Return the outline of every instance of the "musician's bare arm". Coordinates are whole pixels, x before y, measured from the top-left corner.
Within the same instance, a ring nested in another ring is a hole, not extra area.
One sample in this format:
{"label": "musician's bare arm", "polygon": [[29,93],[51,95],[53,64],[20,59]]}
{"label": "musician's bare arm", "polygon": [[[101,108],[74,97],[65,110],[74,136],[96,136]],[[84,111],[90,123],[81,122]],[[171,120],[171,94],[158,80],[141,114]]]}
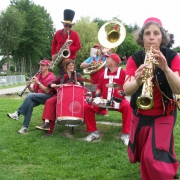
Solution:
{"label": "musician's bare arm", "polygon": [[[33,84],[30,84],[28,87],[28,88],[30,92],[34,92]],[[25,84],[28,85],[30,82],[29,81]]]}
{"label": "musician's bare arm", "polygon": [[82,69],[87,68],[92,64],[90,63],[83,62],[80,66],[80,68],[84,68]]}

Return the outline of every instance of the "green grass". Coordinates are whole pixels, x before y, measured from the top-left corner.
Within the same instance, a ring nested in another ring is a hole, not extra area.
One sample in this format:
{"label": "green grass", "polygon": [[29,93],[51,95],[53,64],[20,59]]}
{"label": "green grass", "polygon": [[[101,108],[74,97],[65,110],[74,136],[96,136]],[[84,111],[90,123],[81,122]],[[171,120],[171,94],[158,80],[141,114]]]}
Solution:
{"label": "green grass", "polygon": [[[21,116],[19,121],[15,121],[10,119],[5,115],[9,112],[13,112],[20,106],[24,99],[16,96],[9,96],[1,98],[0,105],[1,116],[0,127],[1,136],[0,141],[0,170],[1,168],[0,179],[5,180],[136,180],[140,180],[139,164],[130,164],[127,155],[127,148],[122,143],[118,137],[122,127],[117,126],[103,125],[98,124],[98,129],[100,130],[102,137],[101,141],[89,143],[82,140],[89,134],[87,134],[85,125],[74,128],[73,134],[71,131],[71,127],[57,126],[52,137],[42,138],[43,132],[35,129],[35,126],[41,124],[41,116],[43,109],[42,105],[35,108],[34,109],[29,129],[30,129],[28,134],[21,135],[16,132],[22,127],[23,116]],[[97,121],[104,121],[117,122],[121,123],[121,116],[118,112],[110,111],[108,117],[97,115]],[[180,124],[179,120],[180,114],[179,112],[174,134],[175,134],[175,146],[178,159],[180,159]]]}

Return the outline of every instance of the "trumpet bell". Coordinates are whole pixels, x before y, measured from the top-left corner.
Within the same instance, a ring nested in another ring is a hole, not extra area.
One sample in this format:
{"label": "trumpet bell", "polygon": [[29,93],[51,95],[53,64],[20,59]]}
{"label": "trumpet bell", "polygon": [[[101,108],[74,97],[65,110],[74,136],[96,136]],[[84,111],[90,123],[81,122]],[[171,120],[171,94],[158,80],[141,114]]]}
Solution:
{"label": "trumpet bell", "polygon": [[126,36],[126,30],[124,26],[121,22],[112,20],[113,21],[109,21],[104,24],[100,29],[98,33],[98,37],[99,43],[103,46],[107,48],[114,48],[120,45],[124,40]]}

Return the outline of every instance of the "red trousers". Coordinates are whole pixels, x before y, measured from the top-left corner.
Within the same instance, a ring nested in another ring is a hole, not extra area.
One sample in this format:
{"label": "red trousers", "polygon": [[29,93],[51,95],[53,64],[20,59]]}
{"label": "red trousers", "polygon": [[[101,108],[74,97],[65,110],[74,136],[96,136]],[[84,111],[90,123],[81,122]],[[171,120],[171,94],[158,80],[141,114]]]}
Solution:
{"label": "red trousers", "polygon": [[42,120],[45,121],[43,120],[48,119],[50,124],[50,130],[48,132],[52,133],[54,129],[56,117],[56,108],[57,100],[57,96],[53,96],[53,97],[48,99],[45,104],[42,116]]}
{"label": "red trousers", "polygon": [[[96,106],[88,105],[90,104],[85,104],[84,119],[86,123],[87,131],[90,132],[96,131],[97,129],[95,117],[95,113],[102,113],[100,112],[104,110],[104,108],[100,108]],[[113,110],[118,111],[122,113],[122,133],[124,134],[128,134],[130,133],[130,129],[131,113],[131,108],[129,103],[130,102],[125,99],[120,103],[120,105],[119,109],[115,109]]]}
{"label": "red trousers", "polygon": [[131,163],[140,162],[140,166],[141,176],[142,180],[172,180],[178,170],[179,161],[176,159],[176,155],[174,149],[174,139],[173,134],[174,118],[175,117],[171,116],[151,117],[142,115],[137,115],[137,116],[133,114],[132,117],[131,125],[130,140],[128,148],[128,153],[129,159]]}

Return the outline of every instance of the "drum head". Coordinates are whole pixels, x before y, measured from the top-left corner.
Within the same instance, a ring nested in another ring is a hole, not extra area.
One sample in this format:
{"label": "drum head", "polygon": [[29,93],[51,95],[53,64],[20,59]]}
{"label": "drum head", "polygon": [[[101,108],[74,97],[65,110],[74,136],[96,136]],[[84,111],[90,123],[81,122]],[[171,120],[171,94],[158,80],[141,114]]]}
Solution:
{"label": "drum head", "polygon": [[83,125],[85,124],[84,120],[80,118],[65,116],[63,117],[61,117],[57,118],[57,123],[60,125],[72,127]]}

